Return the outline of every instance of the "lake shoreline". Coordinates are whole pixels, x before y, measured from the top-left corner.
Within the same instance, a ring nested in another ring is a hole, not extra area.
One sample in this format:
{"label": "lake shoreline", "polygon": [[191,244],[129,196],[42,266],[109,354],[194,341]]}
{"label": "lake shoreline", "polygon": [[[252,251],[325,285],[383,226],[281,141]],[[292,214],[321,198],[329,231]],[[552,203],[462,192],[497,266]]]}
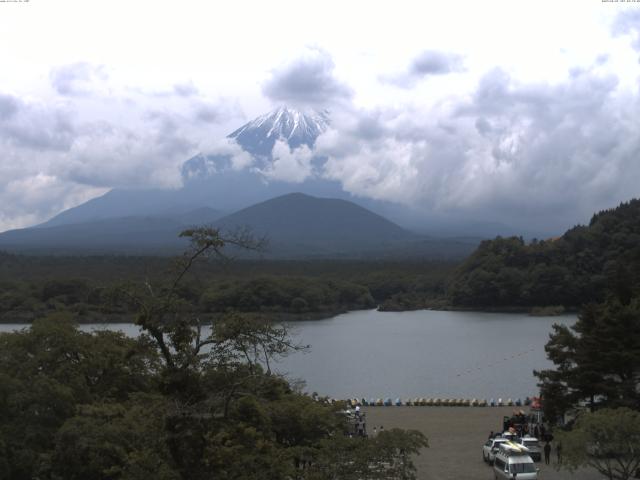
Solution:
{"label": "lake shoreline", "polygon": [[470,307],[438,304],[436,305],[424,305],[416,308],[408,307],[404,307],[394,308],[382,305],[377,308],[377,311],[384,312],[400,312],[419,311],[423,310],[432,311],[470,312],[486,313],[524,314],[536,317],[548,317],[559,316],[578,313],[578,309],[574,307],[564,308],[560,309],[556,306],[530,307],[512,306],[496,307]]}
{"label": "lake shoreline", "polygon": [[[271,321],[280,323],[312,321],[326,320],[346,313],[370,310],[376,309],[362,309],[356,310],[336,309],[336,310],[301,313],[279,312],[238,312],[238,313],[256,316],[260,316]],[[111,315],[107,314],[102,315],[86,316],[78,315],[75,319],[76,323],[81,325],[102,324],[135,324],[135,314],[121,315],[115,314]],[[32,319],[19,318],[0,318],[0,325],[31,325],[33,321],[43,317]],[[215,316],[224,315],[221,313],[209,313],[201,315],[204,318],[211,318]]]}
{"label": "lake shoreline", "polygon": [[[260,316],[271,321],[279,323],[290,323],[327,320],[343,314],[362,311],[375,311],[383,313],[393,313],[427,311],[457,312],[511,314],[526,314],[533,317],[551,317],[577,314],[578,308],[559,309],[555,306],[545,307],[468,307],[449,305],[425,305],[415,308],[407,306],[398,308],[391,308],[382,304],[372,309],[358,309],[354,310],[340,309],[300,313],[284,312],[238,312],[250,315]],[[80,325],[97,324],[135,324],[135,314],[102,314],[102,315],[78,316],[75,321]],[[35,319],[17,318],[0,318],[0,324],[31,325]],[[223,313],[208,313],[203,316],[210,318]]]}

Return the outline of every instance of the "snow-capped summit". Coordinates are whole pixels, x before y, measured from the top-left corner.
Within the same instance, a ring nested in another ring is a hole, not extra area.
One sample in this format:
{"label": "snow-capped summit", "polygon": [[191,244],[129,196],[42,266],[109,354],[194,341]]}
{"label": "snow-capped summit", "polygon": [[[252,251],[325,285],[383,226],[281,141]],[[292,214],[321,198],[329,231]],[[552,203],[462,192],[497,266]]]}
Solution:
{"label": "snow-capped summit", "polygon": [[271,112],[261,116],[248,123],[231,133],[228,137],[235,139],[240,146],[251,154],[263,156],[269,156],[277,139],[286,140],[292,149],[302,145],[313,146],[317,137],[327,129],[329,124],[329,118],[327,110],[303,112],[283,106]]}
{"label": "snow-capped summit", "polygon": [[[319,135],[327,130],[329,123],[329,114],[327,110],[319,111],[312,110],[304,112],[283,106],[271,112],[256,118],[228,135],[230,139],[234,140],[241,148],[253,156],[252,166],[258,169],[270,168],[272,160],[272,151],[277,140],[286,141],[292,150],[303,145],[313,148],[316,140]],[[230,155],[200,153],[185,162],[181,168],[182,176],[185,181],[198,180],[209,178],[213,173],[218,173],[232,169]],[[245,172],[249,175],[260,175],[255,172]]]}

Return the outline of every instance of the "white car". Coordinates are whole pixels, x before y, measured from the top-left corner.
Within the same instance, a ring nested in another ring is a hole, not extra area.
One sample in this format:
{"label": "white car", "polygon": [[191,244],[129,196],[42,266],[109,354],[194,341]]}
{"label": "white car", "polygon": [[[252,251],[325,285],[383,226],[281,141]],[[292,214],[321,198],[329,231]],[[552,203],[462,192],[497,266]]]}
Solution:
{"label": "white car", "polygon": [[483,446],[483,460],[491,465],[493,465],[495,457],[499,449],[500,444],[507,442],[507,439],[500,437],[495,437],[488,440]]}
{"label": "white car", "polygon": [[519,439],[518,443],[524,446],[529,450],[529,454],[534,461],[541,461],[542,449],[539,442],[537,438],[526,436],[524,437]]}

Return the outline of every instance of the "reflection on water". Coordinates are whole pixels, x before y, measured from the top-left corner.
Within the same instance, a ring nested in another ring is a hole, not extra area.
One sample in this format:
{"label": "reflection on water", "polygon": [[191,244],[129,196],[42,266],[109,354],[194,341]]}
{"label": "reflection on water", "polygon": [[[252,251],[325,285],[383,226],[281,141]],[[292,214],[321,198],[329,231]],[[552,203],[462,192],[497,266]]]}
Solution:
{"label": "reflection on water", "polygon": [[[395,312],[357,311],[320,321],[297,322],[291,327],[298,343],[312,345],[309,352],[290,355],[279,363],[277,369],[292,379],[301,378],[306,380],[307,390],[338,398],[367,397],[400,397],[513,398],[536,395],[536,380],[531,371],[549,366],[544,350],[553,323],[572,324],[577,319],[571,315],[556,317],[530,317],[526,315],[435,311]],[[86,331],[105,328],[121,330],[129,335],[138,335],[138,327],[126,324],[82,325]],[[14,330],[24,325],[0,325],[0,331]]]}

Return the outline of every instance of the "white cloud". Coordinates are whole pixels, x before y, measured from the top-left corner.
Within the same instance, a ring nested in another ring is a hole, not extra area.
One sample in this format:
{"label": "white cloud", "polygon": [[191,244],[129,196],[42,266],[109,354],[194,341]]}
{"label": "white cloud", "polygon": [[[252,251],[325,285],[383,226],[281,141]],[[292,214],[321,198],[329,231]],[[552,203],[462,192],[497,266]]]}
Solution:
{"label": "white cloud", "polygon": [[431,76],[441,76],[453,73],[464,72],[463,56],[455,53],[432,50],[426,50],[421,52],[412,60],[407,68],[402,73],[391,75],[383,75],[380,77],[383,82],[387,82],[403,88],[411,88],[419,81]]}
{"label": "white cloud", "polygon": [[[147,95],[129,88],[117,89],[103,82],[99,88],[92,88],[84,63],[68,68],[54,69],[51,77],[60,93],[52,98],[32,96],[21,98],[16,95],[0,92],[0,171],[3,175],[0,185],[0,230],[39,223],[64,209],[71,207],[111,188],[177,188],[183,183],[179,168],[185,160],[210,145],[210,140],[224,138],[225,126],[219,124],[241,114],[236,103],[200,95],[194,84],[169,87],[172,96]],[[236,145],[232,150],[233,166],[238,169],[248,167],[251,158]],[[210,121],[203,121],[201,112],[205,107]]]}
{"label": "white cloud", "polygon": [[272,163],[263,169],[257,170],[267,179],[281,181],[292,183],[301,183],[313,175],[313,167],[311,162],[313,157],[312,151],[305,145],[299,147],[291,150],[289,146],[284,140],[277,140],[272,150]]}
{"label": "white cloud", "polygon": [[635,179],[640,178],[640,120],[634,113],[640,105],[637,93],[620,88],[616,76],[593,69],[586,69],[555,85],[542,83],[530,84],[517,81],[503,70],[492,70],[481,79],[475,92],[469,98],[449,99],[430,109],[416,109],[408,106],[372,111],[354,110],[345,116],[337,116],[331,130],[321,136],[316,143],[316,153],[329,157],[323,171],[326,177],[341,181],[347,191],[374,198],[402,202],[428,211],[453,212],[511,223],[526,229],[559,230],[588,219],[592,212],[640,194]]}
{"label": "white cloud", "polygon": [[79,62],[53,68],[50,73],[50,79],[52,87],[56,90],[58,94],[65,96],[72,96],[87,95],[94,89],[96,85],[107,80],[108,75],[104,66],[99,66],[93,65],[87,62]]}
{"label": "white cloud", "polygon": [[273,71],[270,78],[263,84],[262,89],[263,93],[276,103],[283,102],[298,106],[318,106],[325,108],[333,103],[340,102],[350,99],[353,94],[352,89],[345,83],[336,78],[334,73],[335,65],[331,55],[326,51],[319,48],[307,48],[302,55]]}

